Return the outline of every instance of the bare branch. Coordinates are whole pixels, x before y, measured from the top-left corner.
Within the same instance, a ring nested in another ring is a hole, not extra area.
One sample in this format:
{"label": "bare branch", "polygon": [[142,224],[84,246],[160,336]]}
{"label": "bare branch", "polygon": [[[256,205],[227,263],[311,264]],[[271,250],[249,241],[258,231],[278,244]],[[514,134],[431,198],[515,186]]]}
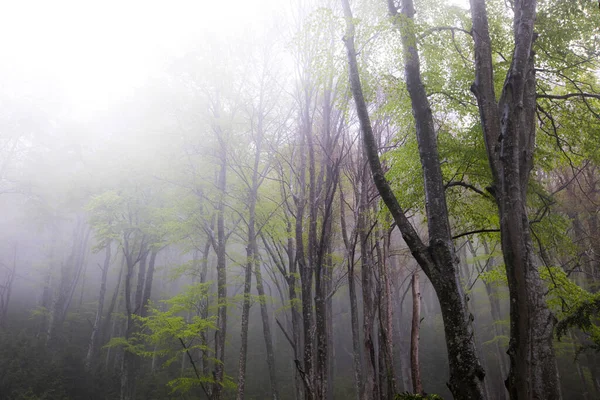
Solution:
{"label": "bare branch", "polygon": [[573,97],[584,98],[591,98],[600,99],[600,94],[596,94],[583,92],[578,92],[580,93],[570,93],[563,95],[538,94],[536,94],[536,98],[557,99],[557,100],[564,99],[568,99]]}

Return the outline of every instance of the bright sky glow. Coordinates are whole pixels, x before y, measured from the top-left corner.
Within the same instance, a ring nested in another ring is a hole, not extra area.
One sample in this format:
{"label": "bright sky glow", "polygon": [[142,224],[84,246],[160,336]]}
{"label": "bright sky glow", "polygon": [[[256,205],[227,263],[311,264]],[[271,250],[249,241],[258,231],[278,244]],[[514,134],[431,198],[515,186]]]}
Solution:
{"label": "bright sky glow", "polygon": [[107,0],[99,1],[80,0],[26,1],[4,1],[0,7],[0,74],[6,79],[35,83],[42,82],[58,89],[69,104],[70,114],[83,115],[95,112],[127,96],[151,76],[160,72],[168,55],[181,54],[194,43],[215,35],[227,37],[260,22],[274,11],[275,5],[284,2],[271,0],[239,1],[190,0],[170,1]]}
{"label": "bright sky glow", "polygon": [[[44,90],[66,104],[68,115],[78,118],[94,114],[127,97],[152,76],[160,73],[170,56],[182,54],[199,42],[208,41],[217,36],[234,40],[243,32],[259,29],[274,17],[282,20],[284,7],[296,2],[292,0],[169,0],[51,0],[15,0],[0,2],[0,90],[7,90],[7,86],[26,93]],[[453,4],[468,7],[468,0],[446,0]]]}

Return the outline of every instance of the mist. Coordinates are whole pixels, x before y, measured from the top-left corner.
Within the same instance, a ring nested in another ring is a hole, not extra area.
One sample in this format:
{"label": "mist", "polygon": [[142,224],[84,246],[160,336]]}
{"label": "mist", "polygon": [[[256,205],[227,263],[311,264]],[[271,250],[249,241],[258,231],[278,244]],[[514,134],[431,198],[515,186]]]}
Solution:
{"label": "mist", "polygon": [[[388,2],[313,0],[263,0],[251,2],[114,2],[15,2],[3,5],[0,16],[0,399],[306,399],[591,399],[600,397],[598,343],[599,201],[598,36],[598,5],[548,1],[529,8],[500,1]],[[515,13],[531,14],[536,34],[524,39],[513,20]],[[530,54],[519,63],[521,45]],[[520,89],[520,102],[510,97]]]}

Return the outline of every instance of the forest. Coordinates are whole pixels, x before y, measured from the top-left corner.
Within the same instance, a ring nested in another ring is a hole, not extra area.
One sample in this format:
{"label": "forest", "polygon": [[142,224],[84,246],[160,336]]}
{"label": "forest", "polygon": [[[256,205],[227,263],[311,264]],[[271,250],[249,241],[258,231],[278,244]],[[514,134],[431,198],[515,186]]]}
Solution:
{"label": "forest", "polygon": [[131,2],[57,2],[3,4],[0,22],[0,400],[134,399],[279,400],[505,400],[600,399],[600,8],[596,0],[298,0]]}

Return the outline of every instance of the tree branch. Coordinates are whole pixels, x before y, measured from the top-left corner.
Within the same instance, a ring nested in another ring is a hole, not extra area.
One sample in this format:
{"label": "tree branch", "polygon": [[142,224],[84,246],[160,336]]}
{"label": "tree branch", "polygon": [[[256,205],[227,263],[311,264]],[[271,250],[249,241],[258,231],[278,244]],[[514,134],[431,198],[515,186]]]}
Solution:
{"label": "tree branch", "polygon": [[453,240],[466,236],[479,233],[491,233],[500,232],[500,229],[482,229],[478,230],[475,230],[466,232],[453,236]]}
{"label": "tree branch", "polygon": [[485,197],[489,197],[488,193],[486,193],[473,185],[460,181],[450,181],[452,182],[448,182],[445,186],[446,189],[457,186],[463,187],[471,190]]}
{"label": "tree branch", "polygon": [[582,92],[578,93],[570,93],[563,95],[537,94],[536,93],[536,98],[556,99],[559,100],[564,99],[568,99],[573,97],[586,98],[591,98],[600,99],[600,94],[597,94]]}

